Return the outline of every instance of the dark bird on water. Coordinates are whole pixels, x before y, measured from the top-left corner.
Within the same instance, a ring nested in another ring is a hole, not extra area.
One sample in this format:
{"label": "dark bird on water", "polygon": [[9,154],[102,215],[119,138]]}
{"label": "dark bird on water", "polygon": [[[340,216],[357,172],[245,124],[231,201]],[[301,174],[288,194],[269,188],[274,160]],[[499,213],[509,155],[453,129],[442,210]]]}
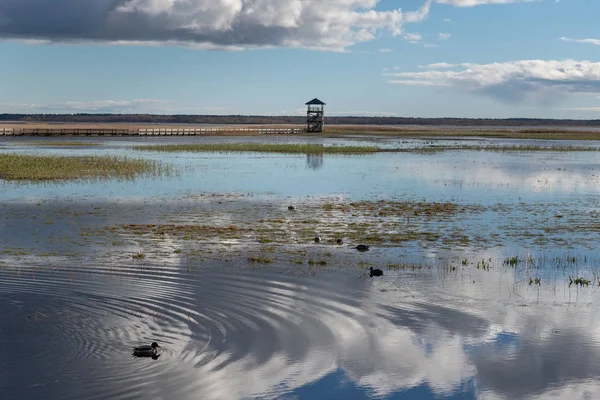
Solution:
{"label": "dark bird on water", "polygon": [[355,247],[356,250],[357,248],[357,250],[362,252],[363,251],[367,251],[369,250],[369,246],[367,245],[361,244]]}
{"label": "dark bird on water", "polygon": [[288,205],[288,210],[292,211],[295,210],[295,207],[291,205],[289,207]]}
{"label": "dark bird on water", "polygon": [[157,348],[161,348],[160,347],[156,342],[154,342],[150,345],[141,346],[133,348],[133,355],[139,357],[151,357],[155,359],[159,357],[157,353]]}
{"label": "dark bird on water", "polygon": [[338,244],[339,245],[343,244],[343,239],[339,238],[336,240],[337,245]]}
{"label": "dark bird on water", "polygon": [[383,275],[383,271],[380,269],[373,269],[373,267],[370,267],[370,271],[369,273],[370,277],[377,276],[381,276]]}
{"label": "dark bird on water", "polygon": [[321,242],[321,238],[318,236],[317,235],[314,239],[315,243],[319,243]]}

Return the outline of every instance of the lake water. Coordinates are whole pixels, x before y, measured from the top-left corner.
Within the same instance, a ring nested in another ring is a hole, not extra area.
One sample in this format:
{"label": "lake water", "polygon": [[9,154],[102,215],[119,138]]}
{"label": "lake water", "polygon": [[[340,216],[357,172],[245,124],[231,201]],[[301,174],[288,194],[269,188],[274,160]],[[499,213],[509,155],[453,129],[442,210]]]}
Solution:
{"label": "lake water", "polygon": [[[56,154],[125,154],[173,163],[180,173],[170,178],[141,178],[133,182],[17,184],[0,181],[0,334],[4,352],[0,365],[0,399],[102,399],[125,398],[180,399],[244,399],[248,398],[331,399],[403,398],[410,399],[592,399],[600,397],[599,254],[597,246],[600,223],[600,163],[597,152],[509,152],[455,151],[439,153],[381,153],[359,156],[320,156],[263,154],[153,153],[132,151],[131,144],[149,143],[246,141],[311,142],[327,144],[375,144],[388,149],[450,145],[465,141],[437,140],[199,137],[107,140],[95,138],[69,139],[103,145],[73,148],[29,145],[36,139],[13,138],[0,141],[0,152]],[[156,340],[161,346],[159,359],[133,358],[130,349]],[[524,144],[516,140],[474,140],[470,144]],[[369,278],[364,271],[370,266],[384,269],[384,277]],[[446,213],[429,208],[433,202],[457,205]],[[200,232],[177,231],[184,225],[213,227]],[[364,241],[372,250],[361,254],[351,247]],[[341,234],[346,243],[339,246],[330,242]],[[232,232],[211,229],[236,225]],[[573,281],[579,277],[590,282],[581,286]],[[322,235],[323,243],[314,243],[313,236]],[[396,211],[409,206],[408,214]],[[535,141],[545,147],[553,142]]]}

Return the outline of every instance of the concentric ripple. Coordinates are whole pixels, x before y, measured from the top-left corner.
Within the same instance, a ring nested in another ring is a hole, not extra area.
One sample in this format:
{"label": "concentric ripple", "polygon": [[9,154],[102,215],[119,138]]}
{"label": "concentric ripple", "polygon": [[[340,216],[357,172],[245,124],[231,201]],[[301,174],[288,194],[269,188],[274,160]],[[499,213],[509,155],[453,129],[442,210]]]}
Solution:
{"label": "concentric ripple", "polygon": [[[180,265],[109,266],[93,264],[65,266],[9,267],[1,271],[0,300],[3,322],[1,329],[2,337],[17,338],[8,350],[14,362],[6,372],[10,376],[8,393],[17,380],[22,391],[23,383],[19,376],[33,376],[32,381],[25,384],[27,398],[42,398],[50,391],[63,398],[108,398],[147,395],[149,390],[143,383],[156,378],[168,383],[152,390],[155,396],[176,392],[178,398],[194,397],[201,392],[205,398],[278,392],[286,386],[274,381],[264,387],[248,388],[246,383],[227,387],[227,394],[213,386],[233,372],[242,375],[249,370],[270,374],[295,365],[301,371],[306,360],[321,356],[314,379],[330,371],[336,362],[330,353],[339,333],[332,330],[327,321],[333,318],[346,324],[349,330],[361,326],[357,319],[362,313],[359,302],[352,294],[351,285],[361,287],[364,283],[349,275],[345,293],[334,289],[340,278],[333,279],[324,274],[321,279],[292,277],[269,270],[248,270],[230,265],[201,266],[193,274]],[[161,343],[161,355],[158,360],[131,358],[131,347],[152,341]],[[53,365],[51,370],[37,370],[48,366]]]}
{"label": "concentric ripple", "polygon": [[[443,278],[427,272],[387,271],[382,279],[360,279],[358,270],[322,270],[314,276],[284,265],[248,269],[243,262],[155,261],[109,263],[89,258],[69,263],[64,260],[48,263],[7,259],[0,270],[0,340],[4,349],[0,364],[0,397],[36,399],[118,399],[137,398],[168,399],[221,399],[280,398],[334,377],[336,387],[347,381],[369,397],[384,398],[398,392],[426,386],[432,391],[430,398],[447,398],[464,389],[465,383],[477,381],[508,398],[522,398],[554,388],[558,377],[565,382],[586,382],[600,377],[600,349],[595,305],[600,294],[595,288],[570,289],[574,292],[532,287],[503,272],[473,270]],[[132,347],[154,341],[162,345],[159,359],[132,357]],[[547,367],[546,363],[558,367],[545,381],[521,381],[519,386],[505,384],[503,373],[513,382]],[[543,354],[532,369],[530,354]],[[570,346],[574,338],[578,346]]]}

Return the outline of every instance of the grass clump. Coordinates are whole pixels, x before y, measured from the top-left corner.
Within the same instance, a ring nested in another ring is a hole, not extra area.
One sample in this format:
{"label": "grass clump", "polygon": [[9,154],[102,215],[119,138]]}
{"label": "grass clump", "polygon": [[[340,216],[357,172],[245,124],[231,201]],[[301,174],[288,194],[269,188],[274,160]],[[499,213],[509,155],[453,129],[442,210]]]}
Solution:
{"label": "grass clump", "polygon": [[263,257],[249,257],[248,260],[253,263],[265,264],[269,264],[272,263],[273,260],[271,258]]}
{"label": "grass clump", "polygon": [[253,143],[221,143],[219,144],[185,144],[163,145],[140,145],[134,146],[134,150],[147,151],[170,152],[258,152],[275,153],[298,154],[361,154],[378,152],[379,148],[374,146],[326,146],[319,144],[275,144]]}
{"label": "grass clump", "polygon": [[503,264],[506,265],[513,267],[515,267],[523,260],[520,260],[518,256],[511,256],[513,257],[509,257],[504,260]]}
{"label": "grass clump", "polygon": [[8,181],[25,182],[67,181],[74,180],[106,180],[111,179],[132,180],[140,176],[156,176],[171,175],[172,168],[157,161],[138,159],[132,159],[125,156],[84,156],[80,157],[35,155],[9,153],[0,155],[0,179]]}
{"label": "grass clump", "polygon": [[580,277],[573,279],[570,275],[569,277],[569,285],[570,287],[573,283],[574,284],[577,286],[590,286],[588,285],[592,282],[582,277]]}

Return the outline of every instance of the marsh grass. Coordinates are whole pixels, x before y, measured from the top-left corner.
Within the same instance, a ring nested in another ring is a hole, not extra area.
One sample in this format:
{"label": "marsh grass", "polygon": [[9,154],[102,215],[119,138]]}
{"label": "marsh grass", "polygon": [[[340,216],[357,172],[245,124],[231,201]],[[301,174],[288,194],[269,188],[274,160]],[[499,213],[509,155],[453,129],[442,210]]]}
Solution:
{"label": "marsh grass", "polygon": [[367,135],[388,136],[412,138],[420,137],[435,138],[442,138],[455,137],[462,138],[473,137],[519,139],[571,140],[600,140],[600,130],[585,130],[553,128],[554,129],[532,128],[498,129],[466,129],[458,127],[454,129],[441,129],[434,127],[424,127],[417,129],[412,127],[358,126],[330,126],[320,136],[331,137],[359,135]]}
{"label": "marsh grass", "polygon": [[126,156],[84,156],[80,157],[18,154],[14,153],[0,154],[0,179],[8,181],[25,182],[38,182],[84,180],[92,181],[113,179],[122,180],[132,180],[141,176],[168,176],[174,173],[171,166],[156,161],[130,158]]}
{"label": "marsh grass", "polygon": [[139,145],[132,147],[136,150],[143,151],[172,152],[257,152],[274,153],[297,154],[360,154],[373,153],[379,151],[379,148],[374,146],[326,146],[318,144],[275,144],[253,143],[223,143],[219,144],[187,144],[165,145]]}
{"label": "marsh grass", "polygon": [[[233,240],[249,243],[288,245],[293,244],[314,244],[315,232],[323,232],[323,245],[339,247],[335,238],[344,238],[344,243],[364,243],[388,247],[403,246],[411,242],[427,246],[445,239],[450,234],[442,230],[439,224],[449,222],[459,217],[479,214],[483,207],[448,203],[406,202],[384,201],[362,201],[353,203],[339,202],[316,203],[304,206],[301,214],[288,215],[281,219],[281,210],[272,210],[273,214],[261,214],[256,220],[253,216],[255,212],[245,208],[235,212],[236,224],[198,224],[190,221],[186,223],[146,224],[119,224],[92,231],[108,237],[111,242],[115,240],[115,235],[128,235],[125,237],[151,238],[160,239],[169,236],[185,241],[210,242]],[[451,242],[461,246],[469,243],[470,239],[465,235],[459,242]],[[201,215],[196,215],[194,219],[198,221],[202,220]]]}
{"label": "marsh grass", "polygon": [[33,146],[41,146],[64,147],[80,147],[99,146],[103,146],[103,143],[96,142],[74,141],[39,141],[35,140],[33,141],[14,142],[15,144]]}
{"label": "marsh grass", "polygon": [[600,147],[596,146],[583,146],[561,145],[544,146],[536,145],[453,145],[451,146],[418,147],[410,149],[392,150],[382,150],[391,152],[396,151],[424,154],[435,154],[450,151],[476,151],[499,152],[600,152]]}

